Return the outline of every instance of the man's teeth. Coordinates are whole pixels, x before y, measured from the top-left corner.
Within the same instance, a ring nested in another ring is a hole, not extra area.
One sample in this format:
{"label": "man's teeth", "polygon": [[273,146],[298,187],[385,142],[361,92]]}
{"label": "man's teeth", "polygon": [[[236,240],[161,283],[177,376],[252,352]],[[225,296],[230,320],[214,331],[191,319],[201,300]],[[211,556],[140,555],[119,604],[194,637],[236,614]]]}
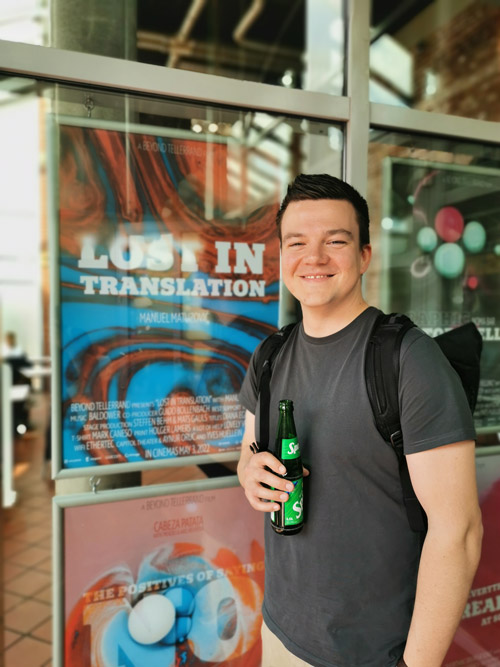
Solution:
{"label": "man's teeth", "polygon": [[309,275],[303,276],[307,279],[316,279],[328,277],[328,274],[323,274],[325,275]]}

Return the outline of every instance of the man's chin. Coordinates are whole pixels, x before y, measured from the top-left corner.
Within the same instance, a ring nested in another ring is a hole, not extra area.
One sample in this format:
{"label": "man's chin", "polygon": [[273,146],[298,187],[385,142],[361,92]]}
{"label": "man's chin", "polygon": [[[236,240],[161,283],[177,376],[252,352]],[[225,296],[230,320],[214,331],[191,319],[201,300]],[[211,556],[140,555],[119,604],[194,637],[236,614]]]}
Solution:
{"label": "man's chin", "polygon": [[334,307],[334,300],[332,299],[324,300],[326,299],[307,299],[299,300],[303,309],[309,309],[312,311],[320,311],[324,309],[325,311],[333,307]]}

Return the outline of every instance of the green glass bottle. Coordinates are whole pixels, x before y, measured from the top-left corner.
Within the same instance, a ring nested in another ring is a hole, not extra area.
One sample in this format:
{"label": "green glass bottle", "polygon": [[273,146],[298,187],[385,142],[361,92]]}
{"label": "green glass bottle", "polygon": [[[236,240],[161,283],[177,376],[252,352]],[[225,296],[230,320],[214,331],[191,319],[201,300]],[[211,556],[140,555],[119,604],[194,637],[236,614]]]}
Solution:
{"label": "green glass bottle", "polygon": [[293,416],[293,402],[289,400],[281,400],[279,404],[279,419],[274,454],[286,468],[286,474],[282,477],[294,483],[294,489],[290,493],[287,501],[281,503],[280,509],[271,513],[271,524],[275,532],[284,535],[290,535],[298,533],[303,528],[303,469],[296,429]]}

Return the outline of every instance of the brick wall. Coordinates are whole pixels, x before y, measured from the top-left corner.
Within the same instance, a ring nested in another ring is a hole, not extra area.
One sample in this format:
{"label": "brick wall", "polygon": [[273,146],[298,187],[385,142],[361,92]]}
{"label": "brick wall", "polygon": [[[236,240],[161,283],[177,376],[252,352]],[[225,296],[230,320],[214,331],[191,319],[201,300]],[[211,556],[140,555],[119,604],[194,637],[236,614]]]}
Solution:
{"label": "brick wall", "polygon": [[[415,100],[414,107],[419,109],[493,121],[500,121],[500,6],[484,1],[478,1],[470,5],[442,27],[434,30],[417,42],[412,48],[415,66]],[[438,77],[436,93],[429,95],[425,93],[426,74],[429,70]]]}

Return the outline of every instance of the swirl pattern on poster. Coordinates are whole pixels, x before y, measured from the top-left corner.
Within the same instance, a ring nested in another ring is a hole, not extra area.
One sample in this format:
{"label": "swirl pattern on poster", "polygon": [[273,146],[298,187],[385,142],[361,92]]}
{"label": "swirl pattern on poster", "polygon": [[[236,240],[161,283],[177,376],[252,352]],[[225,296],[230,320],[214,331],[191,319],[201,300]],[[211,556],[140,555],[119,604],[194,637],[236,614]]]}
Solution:
{"label": "swirl pattern on poster", "polygon": [[244,411],[236,400],[250,356],[257,344],[277,327],[279,290],[279,246],[274,223],[281,187],[278,178],[265,197],[257,201],[246,192],[244,181],[236,188],[228,177],[228,163],[238,155],[243,161],[245,150],[222,141],[206,142],[189,138],[171,138],[118,130],[60,125],[59,211],[62,428],[63,467],[74,468],[227,452],[239,449],[243,429]]}

